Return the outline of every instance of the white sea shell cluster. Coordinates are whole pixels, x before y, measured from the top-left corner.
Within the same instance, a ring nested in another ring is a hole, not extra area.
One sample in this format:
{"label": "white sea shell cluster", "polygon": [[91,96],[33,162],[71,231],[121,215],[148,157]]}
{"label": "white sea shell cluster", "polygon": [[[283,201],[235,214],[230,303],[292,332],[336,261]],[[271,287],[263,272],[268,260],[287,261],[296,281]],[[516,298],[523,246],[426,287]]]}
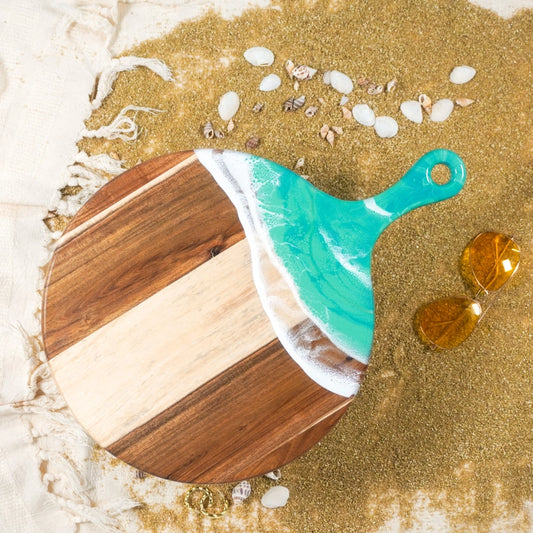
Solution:
{"label": "white sea shell cluster", "polygon": [[[417,100],[410,100],[403,102],[400,106],[401,113],[409,120],[415,123],[419,124],[423,122],[423,110],[429,115],[430,122],[442,122],[448,119],[452,112],[456,104],[461,107],[467,107],[476,101],[465,97],[460,97],[455,100],[455,104],[451,99],[445,98],[432,102],[430,98],[425,94],[421,94]],[[464,84],[473,79],[477,71],[473,67],[462,65],[454,68],[451,72],[449,78],[452,83],[457,84]]]}
{"label": "white sea shell cluster", "polygon": [[[376,116],[376,112],[366,103],[356,103],[351,110],[346,106],[349,102],[349,95],[353,93],[355,85],[351,77],[339,70],[328,70],[322,73],[322,81],[342,95],[339,103],[343,118],[347,120],[354,119],[360,125],[374,128],[376,135],[382,138],[391,138],[398,134],[399,126],[395,118],[386,115]],[[408,100],[401,103],[399,109],[402,115],[413,123],[422,124],[425,113],[431,122],[439,123],[448,119],[455,106],[466,107],[472,104],[475,100],[460,96],[454,101],[448,98],[443,98],[433,102],[428,95],[420,94],[417,100]],[[312,79],[318,71],[309,65],[295,63],[290,59],[285,62],[284,67],[296,92],[300,87],[300,83]],[[241,105],[238,94],[233,91],[228,91],[220,99],[218,110],[221,120],[231,121],[228,134],[236,125],[232,120]],[[262,46],[255,46],[244,51],[244,58],[255,67],[269,67],[274,64],[275,56],[271,50]],[[370,95],[375,96],[385,93],[393,93],[398,84],[396,77],[387,83],[379,84],[364,78],[358,78],[356,84]],[[453,68],[449,76],[450,82],[460,85],[467,83],[477,74],[473,67],[462,65]],[[262,92],[274,91],[282,86],[283,80],[277,73],[268,73],[261,81],[258,88]],[[305,104],[305,95],[290,97],[283,105],[284,111],[296,111]],[[315,117],[320,108],[316,105],[310,105],[305,110],[305,115],[309,118]],[[335,128],[329,128],[325,138],[323,132],[324,126],[320,133],[333,147]],[[207,132],[204,128],[205,138],[222,137],[221,132],[215,131],[211,136],[210,123]],[[260,111],[264,105],[259,103],[254,106],[254,111]],[[326,104],[322,98],[317,98],[320,105]],[[329,132],[330,138],[326,138]]]}

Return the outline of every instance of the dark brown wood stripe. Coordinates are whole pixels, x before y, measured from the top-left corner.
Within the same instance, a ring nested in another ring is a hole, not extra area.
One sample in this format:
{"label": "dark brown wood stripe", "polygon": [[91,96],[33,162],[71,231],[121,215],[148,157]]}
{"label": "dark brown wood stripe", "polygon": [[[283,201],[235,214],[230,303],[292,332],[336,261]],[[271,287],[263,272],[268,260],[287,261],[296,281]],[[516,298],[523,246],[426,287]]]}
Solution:
{"label": "dark brown wood stripe", "polygon": [[104,187],[98,191],[98,202],[90,201],[83,205],[69,224],[65,232],[66,233],[76,228],[89,220],[99,213],[112,206],[130,194],[153,180],[171,168],[195,155],[193,151],[184,151],[161,156],[152,160],[142,163],[124,172],[113,179]]}
{"label": "dark brown wood stripe", "polygon": [[309,449],[336,421],[345,411],[352,399],[332,394],[312,381],[286,353],[279,341],[275,340],[260,350],[236,364],[151,420],[106,448],[111,452],[140,469],[162,477],[185,482],[206,483],[235,481],[255,476],[278,467]]}
{"label": "dark brown wood stripe", "polygon": [[[101,220],[96,222],[55,251],[49,267],[43,310],[43,334],[47,356],[50,359],[168,285],[244,238],[244,233],[233,205],[206,169],[195,159],[189,166],[136,197]],[[122,174],[99,191],[98,202],[90,202],[81,220],[87,222],[104,209],[136,189]],[[166,158],[152,161],[148,174],[153,179],[172,166]],[[138,188],[146,181],[134,172],[132,180]],[[74,228],[81,223],[76,216]]]}

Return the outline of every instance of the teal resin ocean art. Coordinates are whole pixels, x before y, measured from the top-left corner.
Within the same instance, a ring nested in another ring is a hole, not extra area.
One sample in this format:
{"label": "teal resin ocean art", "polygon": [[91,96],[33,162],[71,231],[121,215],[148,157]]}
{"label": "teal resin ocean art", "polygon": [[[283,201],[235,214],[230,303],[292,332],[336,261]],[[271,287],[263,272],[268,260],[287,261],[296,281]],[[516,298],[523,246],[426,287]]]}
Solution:
{"label": "teal resin ocean art", "polygon": [[[374,327],[374,304],[371,273],[371,261],[374,244],[386,227],[402,215],[418,207],[447,199],[457,194],[463,187],[466,177],[465,165],[458,155],[448,150],[439,149],[424,154],[397,183],[378,195],[359,201],[340,200],[321,191],[297,174],[275,163],[257,156],[230,151],[196,150],[199,160],[207,168],[235,205],[251,248],[255,282],[264,307],[284,347],[310,377],[333,392],[347,396],[357,393],[359,381],[358,376],[342,375],[342,371],[323,367],[313,350],[313,340],[293,338],[290,314],[297,314],[297,306],[346,355],[366,364],[370,356]],[[450,180],[444,184],[436,184],[431,177],[431,171],[436,164],[444,164],[450,169]],[[272,287],[265,272],[275,266],[284,282],[283,288]]]}

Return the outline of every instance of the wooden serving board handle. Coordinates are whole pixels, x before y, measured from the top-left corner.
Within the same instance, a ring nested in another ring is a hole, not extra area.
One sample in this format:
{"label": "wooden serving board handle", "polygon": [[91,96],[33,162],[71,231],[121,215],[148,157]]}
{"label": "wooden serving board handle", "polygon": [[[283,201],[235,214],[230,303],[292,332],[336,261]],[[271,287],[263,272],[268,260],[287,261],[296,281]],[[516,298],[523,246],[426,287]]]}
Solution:
{"label": "wooden serving board handle", "polygon": [[[115,178],[89,200],[72,220],[59,242],[50,262],[43,300],[43,334],[45,349],[52,372],[71,410],[90,435],[104,448],[139,469],[161,477],[185,482],[206,483],[229,482],[259,475],[279,467],[305,452],[333,427],[352,400],[327,391],[310,379],[282,348],[261,305],[253,284],[248,246],[234,207],[193,152],[180,152],[148,161]],[[363,377],[365,365],[347,359],[324,338],[325,354],[330,364],[355,365]]]}

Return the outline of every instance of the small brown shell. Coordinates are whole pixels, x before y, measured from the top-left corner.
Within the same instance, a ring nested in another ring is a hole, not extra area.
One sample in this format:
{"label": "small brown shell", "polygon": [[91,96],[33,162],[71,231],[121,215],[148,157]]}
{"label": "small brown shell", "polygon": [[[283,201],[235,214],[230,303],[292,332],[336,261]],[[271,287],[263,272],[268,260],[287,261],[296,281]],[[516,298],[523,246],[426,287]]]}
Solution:
{"label": "small brown shell", "polygon": [[291,59],[287,60],[285,64],[285,68],[291,80],[293,77],[293,70],[295,69],[295,65]]}
{"label": "small brown shell", "polygon": [[254,113],[258,113],[262,111],[264,107],[264,104],[262,103],[256,103],[252,109],[252,110]]}
{"label": "small brown shell", "polygon": [[292,97],[287,100],[284,102],[283,107],[284,111],[295,111],[299,109],[304,105],[305,101],[305,96],[303,95],[297,98]]}
{"label": "small brown shell", "polygon": [[359,77],[356,82],[358,86],[363,87],[365,87],[369,85],[370,83],[371,82],[367,79],[363,77]]}
{"label": "small brown shell", "polygon": [[227,131],[228,133],[234,130],[235,128],[235,124],[233,120],[234,119],[230,119],[227,126]]}
{"label": "small brown shell", "polygon": [[302,157],[298,159],[294,167],[295,171],[296,170],[304,166],[305,162],[305,159],[306,158]]}
{"label": "small brown shell", "polygon": [[254,149],[258,147],[261,143],[261,139],[260,138],[256,136],[252,136],[247,140],[245,144],[246,148],[250,149]]}
{"label": "small brown shell", "polygon": [[331,129],[334,132],[338,135],[342,135],[344,133],[342,128],[337,126],[332,126]]}
{"label": "small brown shell", "polygon": [[223,139],[225,136],[225,134],[220,130],[215,130],[214,133],[215,138],[219,139]]}
{"label": "small brown shell", "polygon": [[210,120],[204,125],[203,130],[203,134],[206,139],[212,139],[214,136],[215,132],[212,124]]}
{"label": "small brown shell", "polygon": [[311,79],[317,71],[317,70],[310,67],[306,65],[299,65],[294,67],[292,71],[292,75],[299,80],[303,81]]}
{"label": "small brown shell", "polygon": [[343,118],[347,120],[352,120],[353,118],[353,116],[351,110],[344,106],[341,107]]}
{"label": "small brown shell", "polygon": [[382,85],[370,84],[367,90],[367,93],[371,95],[376,95],[381,94],[384,90],[384,86]]}
{"label": "small brown shell", "polygon": [[476,101],[475,100],[464,97],[460,97],[455,100],[455,103],[461,107],[466,107],[474,103]]}
{"label": "small brown shell", "polygon": [[326,140],[332,147],[334,144],[335,135],[333,130],[329,130],[326,136]]}
{"label": "small brown shell", "polygon": [[432,100],[425,94],[421,94],[418,99],[419,102],[426,113],[431,114],[432,108]]}
{"label": "small brown shell", "polygon": [[311,118],[316,115],[316,114],[318,111],[318,107],[316,106],[309,106],[305,111],[305,113],[306,117]]}
{"label": "small brown shell", "polygon": [[329,125],[325,124],[321,127],[320,132],[320,136],[324,139],[326,139],[326,137],[330,129]]}

